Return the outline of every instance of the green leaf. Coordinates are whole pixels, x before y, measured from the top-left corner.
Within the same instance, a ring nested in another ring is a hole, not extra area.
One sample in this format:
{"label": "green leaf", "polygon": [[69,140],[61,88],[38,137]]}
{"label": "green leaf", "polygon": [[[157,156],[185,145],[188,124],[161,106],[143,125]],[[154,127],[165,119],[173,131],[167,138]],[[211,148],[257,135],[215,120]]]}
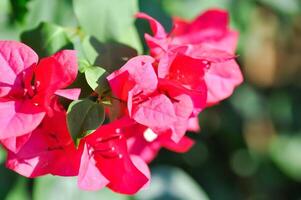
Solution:
{"label": "green leaf", "polygon": [[12,14],[11,12],[12,18],[13,20],[19,22],[23,22],[26,14],[27,14],[28,10],[27,5],[30,0],[10,0],[11,7],[12,9]]}
{"label": "green leaf", "polygon": [[27,189],[29,181],[29,179],[27,179],[24,177],[19,176],[16,182],[13,186],[5,199],[6,200],[31,200],[30,195]]}
{"label": "green leaf", "polygon": [[141,191],[136,195],[137,199],[142,200],[165,199],[171,199],[200,200],[207,200],[209,199],[206,194],[202,189],[187,173],[182,170],[178,168],[166,166],[161,166],[153,169],[152,172],[152,180],[149,188]]}
{"label": "green leaf", "polygon": [[106,200],[128,200],[131,198],[127,196],[115,193],[105,188],[96,192],[80,190],[77,186],[77,182],[76,177],[65,177],[49,176],[45,176],[37,179],[34,185],[33,196],[33,200],[54,200],[52,199],[59,200],[93,200],[97,199]]}
{"label": "green leaf", "polygon": [[0,145],[0,165],[5,159],[5,152],[4,151],[1,147]]}
{"label": "green leaf", "polygon": [[88,99],[85,99],[81,100],[73,101],[69,106],[67,112],[67,116],[68,128],[74,141],[76,142],[78,138],[80,138],[86,135],[87,133],[96,129],[103,123],[105,116],[104,108],[103,105],[99,104]]}
{"label": "green leaf", "polygon": [[83,59],[79,59],[78,63],[79,69],[78,69],[80,73],[83,73],[87,70],[86,69],[90,67],[90,64],[87,60]]}
{"label": "green leaf", "polygon": [[73,46],[70,40],[63,27],[58,26],[54,24],[44,22],[39,24],[39,26],[32,30],[27,31],[22,34],[21,37],[21,41],[33,48],[39,55],[39,56],[43,57],[51,55],[56,52],[63,49],[73,49]]}
{"label": "green leaf", "polygon": [[62,26],[76,26],[76,20],[72,7],[72,1],[60,0],[54,0],[48,1],[45,4],[45,0],[32,0],[28,3],[28,7],[29,11],[28,14],[26,18],[26,28],[31,28],[35,27],[43,21],[50,22],[61,25]]}
{"label": "green leaf", "polygon": [[299,0],[258,0],[261,2],[276,10],[285,14],[297,14],[301,9],[301,5]]}
{"label": "green leaf", "polygon": [[114,42],[107,43],[101,42],[96,38],[92,36],[86,36],[81,39],[77,38],[77,40],[73,41],[74,46],[77,51],[80,62],[80,71],[83,73],[88,67],[92,66],[100,66],[104,69],[109,73],[111,73],[116,70],[123,66],[129,59],[138,55],[137,51],[129,46],[120,43]]}
{"label": "green leaf", "polygon": [[137,51],[134,49],[126,45],[119,43],[103,43],[99,42],[96,38],[92,37],[91,36],[90,41],[90,42],[93,47],[97,53],[97,56],[94,62],[95,67],[96,66],[101,66],[109,73],[111,73],[116,70],[120,68],[131,58],[137,56]]}
{"label": "green leaf", "polygon": [[79,58],[80,59],[85,60],[88,64],[89,62],[88,66],[89,66],[93,65],[98,55],[97,51],[95,49],[90,42],[91,38],[91,36],[83,36],[81,39],[81,36],[79,36],[74,38],[73,40],[73,44]]}
{"label": "green leaf", "polygon": [[83,73],[78,73],[78,74],[75,81],[67,88],[81,88],[80,99],[82,99],[90,96],[93,91],[87,83],[85,76],[85,74]]}
{"label": "green leaf", "polygon": [[14,187],[16,185],[17,177],[18,175],[15,173],[11,171],[6,168],[4,163],[2,164],[0,164],[0,198],[1,200],[6,198],[9,193]]}
{"label": "green leaf", "polygon": [[88,66],[85,71],[85,75],[87,82],[92,89],[95,90],[98,86],[98,84],[101,80],[106,78],[106,70],[100,67],[96,66]]}
{"label": "green leaf", "polygon": [[299,133],[298,135],[292,136],[287,136],[285,135],[276,137],[271,144],[270,149],[270,154],[272,159],[283,172],[290,177],[298,181],[301,181],[301,159],[300,155],[301,149],[301,136]]}
{"label": "green leaf", "polygon": [[115,41],[129,45],[135,48],[140,52],[142,48],[140,42],[137,32],[134,25],[134,16],[138,11],[138,5],[137,0],[88,0],[90,1],[82,0],[73,0],[74,11],[77,17],[79,24],[86,33],[95,37],[102,42]]}

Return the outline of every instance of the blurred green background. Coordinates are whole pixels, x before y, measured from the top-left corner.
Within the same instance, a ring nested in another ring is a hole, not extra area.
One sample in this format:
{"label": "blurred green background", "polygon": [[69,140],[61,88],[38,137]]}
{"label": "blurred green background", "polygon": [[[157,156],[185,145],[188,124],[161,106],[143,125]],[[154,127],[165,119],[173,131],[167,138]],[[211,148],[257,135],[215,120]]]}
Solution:
{"label": "blurred green background", "polygon": [[[188,133],[197,141],[195,146],[186,154],[178,154],[162,150],[157,158],[151,165],[153,173],[153,180],[149,190],[143,191],[133,197],[123,196],[112,193],[106,189],[98,192],[82,192],[77,189],[75,179],[71,178],[44,177],[33,180],[26,179],[4,168],[5,153],[0,149],[0,200],[21,200],[94,199],[109,200],[114,199],[161,200],[201,200],[205,199],[230,200],[242,199],[255,200],[277,199],[290,200],[301,199],[301,0],[139,0],[139,9],[158,19],[167,29],[171,28],[170,16],[174,15],[189,19],[195,17],[200,11],[213,7],[225,8],[229,10],[231,17],[231,26],[240,31],[240,39],[238,51],[238,59],[245,77],[245,83],[239,87],[231,98],[214,107],[208,109],[200,114],[201,134]],[[19,40],[21,32],[34,28],[42,21],[52,22],[62,26],[73,27],[77,26],[77,21],[75,17],[71,0],[0,0],[0,39],[10,39]],[[145,25],[139,22],[135,24],[141,34],[145,29]]]}

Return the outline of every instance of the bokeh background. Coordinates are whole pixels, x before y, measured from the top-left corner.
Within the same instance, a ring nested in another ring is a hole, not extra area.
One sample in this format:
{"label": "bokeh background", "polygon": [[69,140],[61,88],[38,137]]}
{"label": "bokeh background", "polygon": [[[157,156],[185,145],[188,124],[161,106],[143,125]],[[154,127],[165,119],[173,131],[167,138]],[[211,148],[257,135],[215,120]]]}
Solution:
{"label": "bokeh background", "polygon": [[[151,165],[153,173],[153,181],[149,190],[143,191],[132,197],[117,195],[105,189],[98,192],[82,192],[77,189],[75,180],[71,178],[45,177],[33,180],[27,179],[7,170],[4,166],[5,154],[0,148],[0,200],[48,200],[105,199],[168,200],[201,200],[205,199],[230,200],[242,199],[255,200],[296,200],[301,199],[301,0],[139,0],[139,10],[146,12],[159,20],[167,29],[171,29],[171,21],[170,17],[176,15],[187,19],[191,19],[207,8],[216,7],[227,9],[231,16],[231,26],[240,31],[240,40],[237,54],[246,81],[235,92],[231,98],[201,113],[199,119],[202,131],[198,134],[187,133],[197,141],[195,146],[187,153],[181,155],[163,150],[155,161]],[[21,32],[34,28],[42,21],[52,22],[64,26],[76,27],[77,23],[74,13],[71,0],[0,0],[0,39],[10,39],[19,40]],[[143,23],[137,22],[136,26],[141,34],[147,27]]]}

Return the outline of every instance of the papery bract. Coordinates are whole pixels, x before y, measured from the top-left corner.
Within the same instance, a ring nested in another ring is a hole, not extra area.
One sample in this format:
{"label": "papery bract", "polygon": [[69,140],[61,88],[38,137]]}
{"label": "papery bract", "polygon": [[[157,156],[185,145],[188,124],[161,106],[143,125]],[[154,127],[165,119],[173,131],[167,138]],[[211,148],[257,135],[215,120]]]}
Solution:
{"label": "papery bract", "polygon": [[163,148],[179,153],[185,153],[193,146],[194,142],[193,140],[186,136],[182,137],[180,141],[176,143],[173,141],[168,133],[159,135],[159,136],[150,129],[144,126],[140,125],[134,125],[126,129],[128,140],[127,138],[127,143],[130,153],[138,156],[144,160],[145,162],[150,163],[157,155],[160,149]]}
{"label": "papery bract", "polygon": [[[78,153],[67,129],[66,118],[66,112],[61,109],[57,110],[54,110],[52,116],[46,116],[41,123],[29,136],[28,141],[20,147],[17,153],[7,150],[8,154],[6,164],[8,168],[24,176],[32,178],[48,174],[64,176],[75,176],[78,172],[80,160],[80,155]],[[22,138],[18,137],[16,139],[11,137],[11,140],[19,140]],[[28,137],[26,135],[20,137]]]}
{"label": "papery bract", "polygon": [[[207,106],[214,104],[228,97],[232,94],[235,87],[240,84],[243,80],[240,70],[237,64],[233,59],[236,56],[232,56],[232,60],[215,60],[213,63],[210,59],[200,55],[199,46],[206,49],[223,51],[229,54],[233,54],[236,48],[238,37],[238,33],[229,29],[228,26],[228,13],[224,10],[209,10],[199,16],[191,22],[188,22],[179,18],[173,18],[174,27],[171,33],[167,34],[161,24],[151,17],[143,13],[136,14],[138,18],[142,18],[148,20],[154,35],[145,34],[146,41],[151,50],[151,54],[160,62],[168,67],[175,57],[175,54],[188,47],[190,50],[185,52],[184,54],[193,58],[205,61],[209,64],[204,77],[208,89],[207,96]],[[213,55],[216,53],[210,53]]]}
{"label": "papery bract", "polygon": [[106,186],[113,190],[113,191],[125,194],[134,194],[148,183],[150,174],[148,168],[144,162],[137,157],[132,157],[127,150],[126,139],[122,129],[123,126],[128,126],[128,122],[121,119],[102,126],[81,141],[81,148],[84,148],[81,160],[81,165],[79,173],[78,183],[80,188],[88,190],[97,190]]}
{"label": "papery bract", "polygon": [[193,111],[192,101],[189,95],[183,94],[183,90],[178,89],[177,83],[165,84],[160,79],[158,79],[153,66],[154,58],[147,56],[138,56],[128,61],[121,69],[116,71],[107,78],[111,86],[113,95],[118,98],[127,103],[127,112],[131,118],[133,118],[136,122],[151,128],[154,131],[159,134],[165,132],[171,131],[171,137],[177,143],[185,133],[189,118]]}
{"label": "papery bract", "polygon": [[16,137],[28,134],[38,126],[47,112],[51,111],[49,105],[53,97],[57,94],[74,99],[78,98],[80,90],[76,89],[62,90],[74,81],[77,75],[77,61],[75,51],[71,50],[65,50],[57,53],[50,57],[44,58],[38,62],[38,57],[34,51],[29,47],[21,43],[12,41],[0,41],[0,70],[1,74],[0,81],[0,140],[12,137]]}
{"label": "papery bract", "polygon": [[189,131],[198,132],[200,131],[200,127],[198,117],[192,117],[194,118],[190,118],[188,122],[188,126],[187,130]]}

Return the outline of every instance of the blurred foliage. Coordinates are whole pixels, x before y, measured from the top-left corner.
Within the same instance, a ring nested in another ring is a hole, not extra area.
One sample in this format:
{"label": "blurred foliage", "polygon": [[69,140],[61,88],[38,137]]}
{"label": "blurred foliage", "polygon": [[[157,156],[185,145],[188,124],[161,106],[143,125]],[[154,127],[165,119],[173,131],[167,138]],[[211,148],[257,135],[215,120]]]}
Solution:
{"label": "blurred foliage", "polygon": [[11,14],[12,21],[22,22],[24,20],[25,16],[28,11],[27,7],[27,3],[31,0],[10,0],[11,6],[12,11]]}
{"label": "blurred foliage", "polygon": [[35,185],[35,189],[33,193],[33,199],[54,200],[52,199],[61,200],[71,199],[74,200],[80,200],[84,199],[86,200],[103,199],[126,200],[129,198],[122,195],[116,194],[106,189],[97,192],[87,191],[82,191],[78,190],[77,186],[77,182],[76,178],[47,176],[36,179]]}
{"label": "blurred foliage", "polygon": [[[163,150],[151,166],[153,170],[153,181],[149,190],[143,191],[134,197],[121,196],[113,193],[106,189],[98,192],[84,192],[77,189],[75,180],[71,178],[45,177],[34,180],[26,179],[6,169],[4,163],[5,155],[0,148],[0,200],[13,200],[70,199],[174,199],[178,200],[203,199],[233,200],[238,199],[267,200],[272,199],[289,200],[301,199],[301,56],[301,0],[150,0],[104,1],[94,0],[90,2],[79,0],[10,0],[0,0],[0,39],[21,39],[35,48],[40,55],[46,55],[64,47],[71,42],[74,48],[79,50],[79,57],[88,59],[90,63],[84,63],[81,73],[93,66],[108,66],[103,55],[115,56],[116,46],[108,47],[106,42],[111,41],[123,43],[136,48],[141,52],[133,22],[127,18],[139,9],[150,14],[161,22],[167,29],[171,29],[171,16],[176,15],[190,20],[203,10],[213,7],[227,8],[231,16],[231,26],[240,31],[240,39],[238,51],[238,61],[241,65],[245,78],[244,84],[238,88],[231,98],[214,107],[208,109],[200,114],[201,134],[188,133],[198,142],[188,153],[181,155]],[[142,20],[134,23],[143,42],[142,32],[149,31],[149,27]],[[86,76],[80,73],[78,80],[73,86],[78,86]],[[60,34],[59,40],[49,43],[53,34]],[[100,40],[92,42],[91,38],[85,36],[86,32]],[[87,89],[83,95],[90,94],[89,85],[84,85]],[[117,45],[120,55],[125,51]],[[79,24],[85,29],[77,30]],[[76,32],[81,37],[74,37]],[[84,45],[79,48],[78,42]],[[124,45],[123,49],[131,48]],[[96,87],[95,82],[91,87]]]}
{"label": "blurred foliage", "polygon": [[29,45],[37,52],[38,52],[40,57],[45,57],[45,56],[53,54],[60,50],[65,49],[73,49],[73,46],[66,32],[63,27],[57,26],[57,25],[45,22],[41,22],[35,29],[23,32],[20,37],[22,42]]}
{"label": "blurred foliage", "polygon": [[124,1],[116,0],[104,1],[94,0],[90,0],[88,4],[85,0],[73,0],[74,11],[78,20],[79,24],[83,29],[87,33],[95,37],[99,40],[103,42],[111,41],[115,41],[130,45],[131,45],[141,52],[141,47],[139,41],[137,31],[134,26],[134,20],[133,16],[138,12],[138,5],[136,0],[122,0]]}
{"label": "blurred foliage", "polygon": [[174,167],[168,166],[161,166],[153,168],[152,173],[152,180],[150,185],[148,189],[142,191],[136,195],[136,199],[143,200],[157,200],[161,199],[172,200],[188,199],[193,200],[209,200],[206,194],[194,180],[190,176],[180,169]]}

